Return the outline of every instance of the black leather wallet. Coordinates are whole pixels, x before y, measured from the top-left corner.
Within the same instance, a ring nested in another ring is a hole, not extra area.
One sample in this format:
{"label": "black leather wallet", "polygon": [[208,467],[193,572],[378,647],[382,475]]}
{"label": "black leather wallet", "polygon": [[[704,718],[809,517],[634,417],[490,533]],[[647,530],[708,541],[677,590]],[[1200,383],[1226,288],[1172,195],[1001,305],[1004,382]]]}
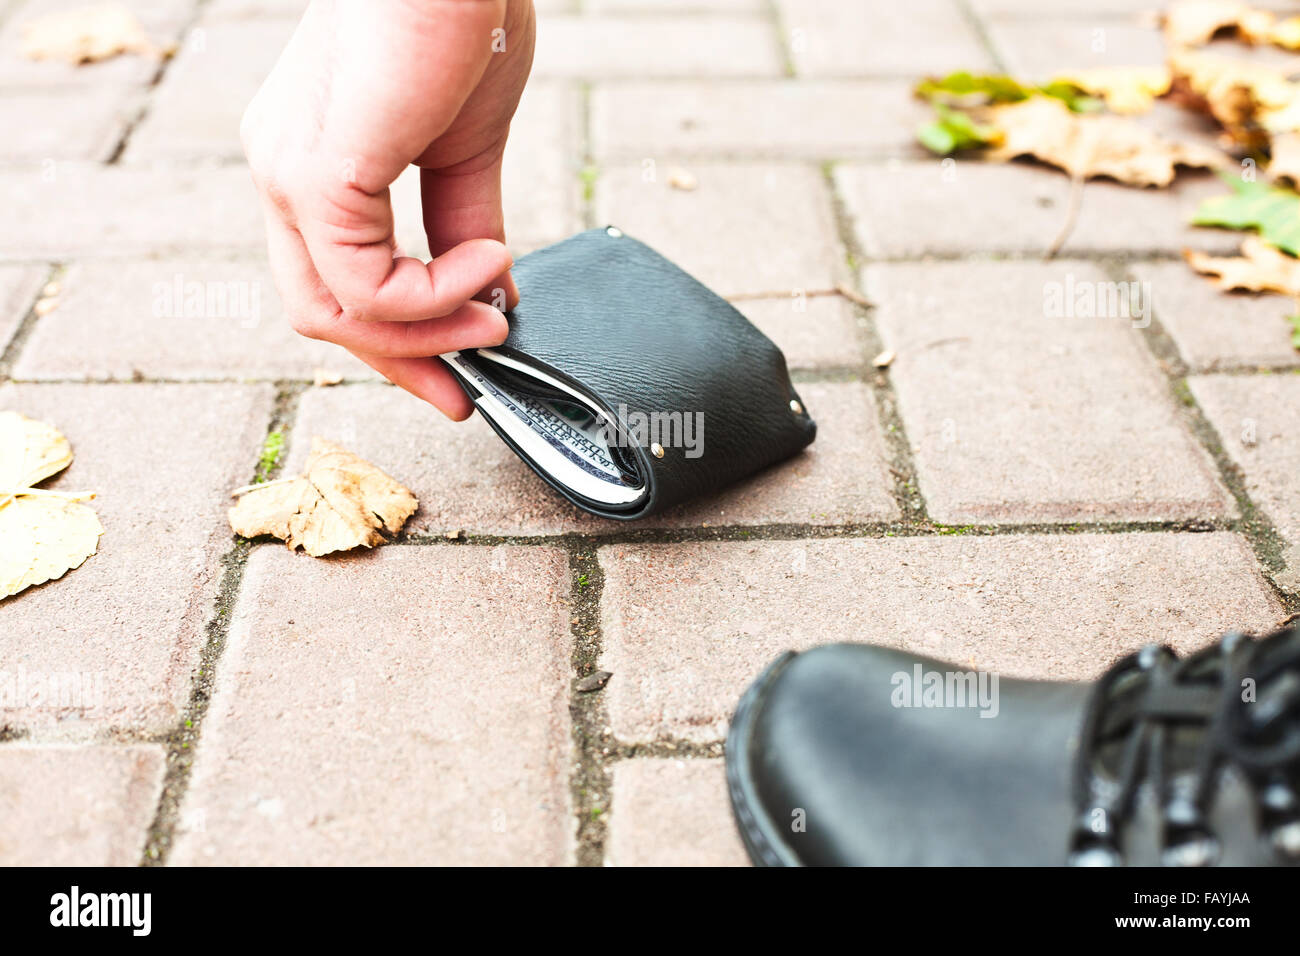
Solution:
{"label": "black leather wallet", "polygon": [[584,510],[605,517],[628,520],[647,516],[689,499],[708,494],[793,455],[813,441],[817,427],[791,383],[782,352],[730,304],[644,244],[610,227],[590,230],[521,258],[512,271],[521,292],[521,304],[508,315],[510,333],[501,347],[448,353],[442,356],[498,435],[551,486]]}

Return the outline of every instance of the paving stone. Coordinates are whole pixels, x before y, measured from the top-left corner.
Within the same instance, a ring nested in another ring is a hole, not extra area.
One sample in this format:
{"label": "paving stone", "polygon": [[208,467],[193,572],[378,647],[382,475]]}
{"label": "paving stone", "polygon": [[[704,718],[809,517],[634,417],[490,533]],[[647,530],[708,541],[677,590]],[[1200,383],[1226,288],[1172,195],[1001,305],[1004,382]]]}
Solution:
{"label": "paving stone", "polygon": [[614,733],[623,741],[642,742],[670,735],[694,741],[722,740],[732,711],[745,687],[782,651],[841,641],[883,644],[1010,676],[1074,679],[1093,678],[1118,657],[1150,642],[1169,643],[1181,652],[1191,651],[1234,627],[1265,631],[1286,615],[1262,579],[1247,542],[1232,534],[1129,534],[956,536],[608,545],[598,551],[604,574],[602,617],[604,649],[599,666],[614,673],[604,692]]}
{"label": "paving stone", "polygon": [[537,77],[608,78],[615,77],[657,78],[664,77],[736,76],[753,77],[783,75],[783,59],[775,27],[762,17],[701,14],[686,16],[629,15],[625,16],[551,16],[539,28],[532,74]]}
{"label": "paving stone", "polygon": [[[1050,5],[1034,0],[971,0],[971,6],[976,13],[984,17],[1015,17],[1038,18],[1079,17],[1093,18],[1106,16],[1117,18],[1127,16],[1135,23],[1147,20],[1154,22],[1154,16],[1161,5],[1150,0],[1055,0]],[[1267,6],[1270,0],[1253,6]]]}
{"label": "paving stone", "polygon": [[[915,129],[930,116],[930,110],[912,95],[912,81],[782,80],[599,84],[592,92],[592,118],[594,150],[598,160],[656,158],[662,161],[693,156],[730,156],[796,158],[899,156],[917,158],[928,154],[915,142]],[[846,120],[850,117],[871,116],[869,124]]]}
{"label": "paving stone", "polygon": [[1194,274],[1185,263],[1141,263],[1132,267],[1138,281],[1149,283],[1156,317],[1175,341],[1184,360],[1195,369],[1208,371],[1220,368],[1248,366],[1300,366],[1300,353],[1290,345],[1291,330],[1287,317],[1295,310],[1292,301],[1281,295],[1221,292],[1206,279]]}
{"label": "paving stone", "polygon": [[570,857],[573,828],[567,778],[571,753],[567,695],[571,675],[567,556],[558,548],[392,547],[321,562],[269,545],[250,557],[185,803],[173,864],[446,864],[562,864]]}
{"label": "paving stone", "polygon": [[57,309],[38,319],[12,374],[19,379],[55,379],[128,380],[138,376],[172,379],[311,379],[318,368],[349,378],[376,379],[378,375],[339,346],[302,337],[291,329],[265,263],[258,261],[233,262],[210,259],[152,259],[144,260],[79,262],[72,265],[62,280]]}
{"label": "paving stone", "polygon": [[[26,0],[12,5],[0,31],[0,88],[74,88],[84,93],[112,86],[140,88],[150,83],[163,65],[156,58],[137,55],[124,55],[94,63],[75,65],[57,61],[26,59],[21,52],[25,24],[51,13],[87,8],[87,0]],[[185,25],[190,20],[197,5],[197,0],[122,0],[123,4],[133,11],[152,40],[163,46],[176,44]]]}
{"label": "paving stone", "polygon": [[728,797],[723,760],[709,759],[676,760],[652,758],[621,762],[614,768],[606,863],[617,866],[744,866],[750,863],[734,823]]}
{"label": "paving stone", "polygon": [[838,295],[759,299],[736,301],[734,306],[781,348],[791,369],[822,369],[859,365],[863,357],[861,335],[866,320],[858,318],[848,300]]}
{"label": "paving stone", "polygon": [[160,747],[140,745],[122,747],[100,746],[76,747],[11,744],[0,747],[0,866],[135,866],[139,861],[160,792],[164,768],[164,755]]}
{"label": "paving stone", "polygon": [[8,133],[0,149],[0,162],[27,162],[49,160],[106,160],[112,155],[128,124],[139,109],[138,95],[111,86],[87,91],[39,90],[6,93],[0,100],[0,124]]}
{"label": "paving stone", "polygon": [[1142,26],[1120,20],[1058,21],[1012,20],[991,22],[988,28],[990,39],[1011,74],[1028,80],[1045,81],[1062,71],[1110,66],[1163,66],[1166,56],[1161,32],[1154,26]]}
{"label": "paving stone", "polygon": [[802,76],[844,76],[889,75],[912,77],[963,69],[979,72],[992,69],[993,62],[958,4],[949,0],[914,0],[905,4],[848,4],[832,0],[778,0],[777,4],[786,41],[797,73]]}
{"label": "paving stone", "polygon": [[309,5],[310,0],[209,0],[203,10],[202,22],[209,23],[226,20],[293,17],[299,19]]}
{"label": "paving stone", "polygon": [[[629,528],[777,524],[831,525],[892,520],[898,515],[871,392],[859,383],[800,384],[799,391],[819,425],[818,441],[798,456],[714,496],[641,521],[625,524],[586,515],[557,496],[512,453],[479,416],[460,424],[450,422],[425,403],[389,386],[359,385],[310,390],[303,398],[285,466],[292,474],[304,464],[312,435],[329,438],[367,458],[412,489],[422,506],[407,524],[407,531],[440,534],[461,529],[473,534],[551,534],[569,532],[608,533]],[[702,437],[707,455],[708,422]]]}
{"label": "paving stone", "polygon": [[897,353],[891,372],[931,518],[948,523],[1216,518],[1236,512],[1210,458],[1183,425],[1167,386],[1136,331],[1145,320],[1108,311],[1100,317],[1062,314],[1061,300],[1079,303],[1084,289],[1105,295],[1106,275],[1089,263],[1057,261],[1052,263],[908,264],[871,267],[867,282],[885,346]]}
{"label": "paving stone", "polygon": [[616,224],[628,234],[643,241],[724,296],[742,293],[787,296],[794,290],[828,290],[845,277],[845,257],[838,240],[826,185],[818,170],[810,166],[771,164],[692,164],[686,168],[698,181],[697,189],[686,191],[670,186],[671,165],[654,163],[618,166],[603,170],[596,184],[596,221]]}
{"label": "paving stone", "polygon": [[0,387],[0,406],[51,423],[68,437],[76,457],[72,465],[42,487],[97,493],[92,505],[105,529],[97,554],[64,577],[7,599],[0,613],[0,668],[44,683],[73,678],[96,689],[94,697],[28,699],[22,707],[0,706],[0,726],[39,727],[44,734],[74,738],[107,726],[156,734],[172,727],[189,698],[191,677],[221,574],[219,558],[231,545],[226,513],[230,491],[250,478],[269,419],[274,390],[265,385],[118,385],[9,385]]}
{"label": "paving stone", "polygon": [[[858,240],[869,256],[904,257],[926,254],[958,255],[1007,252],[1040,255],[1050,248],[1066,221],[1070,186],[1064,173],[1028,163],[1001,165],[948,160],[923,162],[893,162],[879,165],[847,164],[837,167],[834,178],[852,216]],[[1139,189],[1097,179],[1086,183],[1077,220],[1062,248],[1063,254],[1106,252],[1179,254],[1186,246],[1228,255],[1240,246],[1240,234],[1188,226],[1187,221],[1202,200],[1223,193],[1222,183],[1210,174],[1185,173],[1168,189]]]}
{"label": "paving stone", "polygon": [[6,210],[9,226],[0,237],[0,258],[42,259],[152,254],[180,247],[204,250],[262,250],[265,239],[261,212],[247,169],[241,166],[153,167],[108,167],[69,162],[0,170],[0,206]]}
{"label": "paving stone", "polygon": [[1300,374],[1240,376],[1213,375],[1191,377],[1190,384],[1195,397],[1218,432],[1224,449],[1243,470],[1249,495],[1264,510],[1290,545],[1283,556],[1290,572],[1279,581],[1290,590],[1300,593]]}
{"label": "paving stone", "polygon": [[582,228],[581,207],[581,189],[578,173],[582,166],[581,151],[583,123],[580,97],[576,89],[567,83],[548,83],[534,79],[529,82],[512,122],[503,165],[502,185],[508,242],[516,255],[567,237]]}
{"label": "paving stone", "polygon": [[297,24],[292,18],[206,22],[191,30],[155,93],[147,116],[133,133],[126,155],[127,160],[238,158],[243,156],[238,129],[243,112],[275,63]]}
{"label": "paving stone", "polygon": [[2,355],[6,346],[23,321],[45,283],[50,271],[47,267],[39,265],[0,266],[0,355]]}

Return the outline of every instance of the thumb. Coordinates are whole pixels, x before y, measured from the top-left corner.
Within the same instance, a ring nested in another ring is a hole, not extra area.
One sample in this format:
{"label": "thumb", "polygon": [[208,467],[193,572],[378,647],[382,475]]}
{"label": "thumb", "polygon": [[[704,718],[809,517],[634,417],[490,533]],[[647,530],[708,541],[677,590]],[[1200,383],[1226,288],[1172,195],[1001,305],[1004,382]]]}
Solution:
{"label": "thumb", "polygon": [[[493,240],[504,244],[505,236],[501,186],[502,148],[503,143],[475,158],[444,169],[421,169],[421,190],[423,222],[431,256],[438,257],[471,240]],[[513,308],[518,302],[518,291],[509,273],[507,268],[499,272],[480,291],[477,298],[503,309]]]}

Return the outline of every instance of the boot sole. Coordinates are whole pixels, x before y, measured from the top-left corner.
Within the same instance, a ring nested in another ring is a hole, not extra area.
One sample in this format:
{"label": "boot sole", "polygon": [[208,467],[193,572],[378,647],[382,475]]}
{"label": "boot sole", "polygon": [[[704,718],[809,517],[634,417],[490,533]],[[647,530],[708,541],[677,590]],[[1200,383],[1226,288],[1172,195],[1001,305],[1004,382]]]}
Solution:
{"label": "boot sole", "polygon": [[756,717],[768,688],[788,663],[796,656],[795,652],[786,652],[767,667],[742,697],[733,716],[725,745],[725,763],[730,801],[741,838],[753,863],[758,866],[778,867],[803,865],[794,852],[784,841],[782,828],[770,817],[764,808],[752,775],[750,744]]}

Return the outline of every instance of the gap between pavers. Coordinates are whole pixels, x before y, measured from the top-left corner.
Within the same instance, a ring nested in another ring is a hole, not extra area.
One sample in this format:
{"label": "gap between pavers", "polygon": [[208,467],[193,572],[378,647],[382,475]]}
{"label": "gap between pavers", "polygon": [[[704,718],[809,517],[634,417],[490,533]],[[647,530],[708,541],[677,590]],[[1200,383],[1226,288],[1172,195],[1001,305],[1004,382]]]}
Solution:
{"label": "gap between pavers", "polygon": [[170,731],[189,701],[190,683],[221,576],[220,557],[230,548],[231,534],[226,517],[230,491],[249,480],[271,415],[273,391],[269,386],[213,385],[51,385],[13,384],[0,387],[0,406],[49,423],[68,436],[75,458],[69,467],[41,487],[97,494],[91,504],[105,530],[97,553],[63,577],[6,599],[0,607],[0,669],[25,674],[29,683],[49,687],[67,680],[88,681],[96,690],[94,698],[66,701],[49,695],[20,707],[0,706],[0,724],[31,729],[42,738],[80,737],[109,728],[152,734]]}
{"label": "gap between pavers", "polygon": [[36,320],[12,375],[19,379],[102,379],[129,380],[136,376],[170,379],[311,380],[317,368],[352,379],[379,380],[378,374],[339,346],[298,335],[291,327],[263,258],[235,260],[190,256],[73,263],[62,278],[55,309]]}
{"label": "gap between pavers", "polygon": [[747,866],[749,861],[732,817],[723,761],[715,759],[693,759],[639,758],[618,763],[613,769],[612,802],[606,853],[607,866]]}
{"label": "gap between pavers", "polygon": [[655,78],[712,76],[775,77],[783,73],[783,59],[776,32],[767,18],[721,14],[682,16],[637,15],[609,16],[597,14],[585,16],[547,15],[538,34],[531,75],[541,78],[560,77],[572,78],[605,77]]}
{"label": "gap between pavers", "polygon": [[[1066,223],[1070,184],[1064,172],[1027,163],[989,164],[974,160],[932,161],[877,164],[845,163],[837,166],[833,175],[853,221],[858,243],[867,255],[878,258],[903,258],[927,255],[966,256],[1007,253],[1042,256],[1052,245]],[[1203,199],[1224,194],[1227,188],[1210,173],[1181,172],[1176,183],[1165,189],[1139,189],[1097,179],[1084,185],[1078,217],[1062,249],[1064,255],[1119,253],[1179,255],[1187,247],[1234,255],[1241,242],[1238,232],[1190,227],[1188,220]]]}
{"label": "gap between pavers", "polygon": [[810,163],[700,163],[689,166],[698,186],[687,192],[671,186],[672,164],[650,159],[649,163],[612,165],[602,170],[595,188],[596,222],[616,225],[628,235],[644,242],[721,295],[760,294],[787,296],[794,290],[828,290],[848,277],[845,253],[839,241],[827,184],[820,170]]}
{"label": "gap between pavers", "polygon": [[0,206],[6,210],[9,226],[0,236],[0,259],[32,260],[139,257],[184,247],[192,254],[227,250],[263,252],[265,239],[262,213],[247,168],[241,164],[161,165],[146,167],[104,166],[77,161],[0,169]]}
{"label": "gap between pavers", "polygon": [[12,265],[0,266],[0,355],[2,355],[28,313],[46,281],[51,269],[44,264]]}
{"label": "gap between pavers", "polygon": [[165,760],[162,748],[154,745],[109,746],[34,746],[22,743],[0,744],[0,866],[132,866],[138,861],[161,787]]}
{"label": "gap between pavers", "polygon": [[[612,533],[637,529],[790,523],[825,525],[893,520],[898,514],[872,394],[865,385],[850,383],[800,383],[798,390],[819,426],[819,438],[804,452],[720,493],[641,521],[626,523],[584,515],[548,487],[497,436],[479,415],[464,423],[452,423],[426,403],[388,385],[359,385],[309,390],[303,395],[283,473],[296,474],[304,467],[312,436],[328,438],[365,457],[413,490],[422,506],[407,524],[407,531],[439,534],[464,530],[472,534],[537,535],[571,532]],[[705,419],[702,461],[707,461],[710,423]]]}
{"label": "gap between pavers", "polygon": [[1123,654],[1152,641],[1189,652],[1231,629],[1268,630],[1285,615],[1274,593],[1263,580],[1248,544],[1235,534],[1105,533],[1101,534],[896,537],[828,540],[607,545],[597,552],[604,575],[601,668],[614,673],[605,691],[613,732],[621,741],[639,743],[670,736],[700,743],[720,740],[744,687],[780,652],[834,642],[878,643],[1009,676],[1090,679]]}
{"label": "gap between pavers", "polygon": [[[590,95],[593,153],[600,162],[655,160],[669,167],[677,160],[726,156],[821,159],[893,156],[917,159],[930,155],[916,142],[916,127],[930,117],[930,109],[912,94],[913,82],[897,80],[816,80],[786,78],[767,80],[729,80],[596,83]],[[847,122],[848,117],[872,116],[869,123]]]}
{"label": "gap between pavers", "polygon": [[1242,469],[1249,494],[1273,522],[1288,544],[1282,557],[1288,567],[1278,580],[1287,590],[1300,594],[1300,373],[1243,376],[1212,375],[1189,378],[1190,389],[1220,437],[1224,451]]}
{"label": "gap between pavers", "polygon": [[170,864],[561,864],[572,859],[574,826],[568,790],[571,744],[568,709],[571,649],[568,560],[561,550],[538,547],[387,547],[355,555],[316,560],[270,544],[251,555],[217,675]]}
{"label": "gap between pavers", "polygon": [[986,73],[993,68],[993,61],[956,0],[910,0],[906,3],[845,3],[840,0],[777,0],[777,8],[796,73],[801,76],[923,75],[961,70]]}
{"label": "gap between pavers", "polygon": [[1110,313],[1118,301],[1127,308],[1122,289],[1092,262],[898,263],[868,267],[863,286],[876,303],[876,322],[885,345],[897,354],[890,371],[931,518],[947,523],[995,523],[1220,519],[1236,515],[1236,506],[1209,455],[1189,431],[1140,334],[1148,316]]}

